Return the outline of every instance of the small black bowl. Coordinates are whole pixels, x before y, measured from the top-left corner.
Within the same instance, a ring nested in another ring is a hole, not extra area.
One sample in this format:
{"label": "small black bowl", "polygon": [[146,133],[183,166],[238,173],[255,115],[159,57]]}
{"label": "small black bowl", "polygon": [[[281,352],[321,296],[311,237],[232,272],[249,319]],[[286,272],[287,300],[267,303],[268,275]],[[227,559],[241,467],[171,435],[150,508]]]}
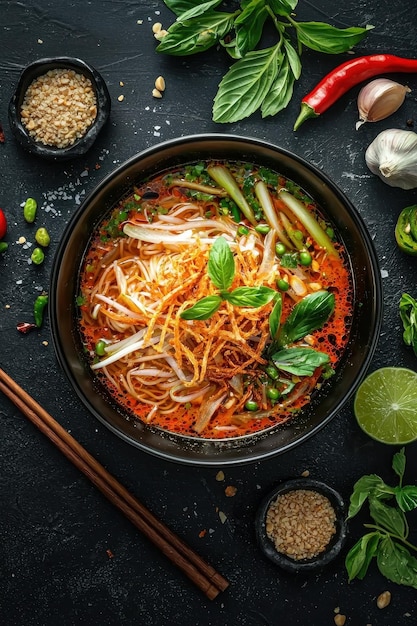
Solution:
{"label": "small black bowl", "polygon": [[[270,560],[283,569],[294,574],[313,571],[324,567],[337,557],[345,543],[347,532],[346,518],[344,501],[339,493],[324,483],[310,478],[296,478],[285,481],[278,486],[263,499],[256,516],[255,525],[257,542],[259,547]],[[336,531],[325,550],[315,557],[309,559],[295,560],[277,551],[272,540],[268,536],[266,529],[266,514],[271,504],[278,496],[300,489],[318,492],[328,498],[336,514]]]}
{"label": "small black bowl", "polygon": [[[81,59],[69,57],[57,57],[40,59],[28,65],[21,74],[17,86],[9,104],[9,122],[13,135],[21,146],[32,154],[54,160],[66,160],[81,156],[90,149],[109,116],[111,108],[111,100],[109,92],[104,80],[98,71]],[[82,137],[68,147],[60,148],[43,144],[32,137],[22,123],[20,112],[25,94],[30,84],[38,77],[54,69],[71,69],[78,73],[83,75],[90,79],[94,89],[97,101],[97,115],[93,123]]]}

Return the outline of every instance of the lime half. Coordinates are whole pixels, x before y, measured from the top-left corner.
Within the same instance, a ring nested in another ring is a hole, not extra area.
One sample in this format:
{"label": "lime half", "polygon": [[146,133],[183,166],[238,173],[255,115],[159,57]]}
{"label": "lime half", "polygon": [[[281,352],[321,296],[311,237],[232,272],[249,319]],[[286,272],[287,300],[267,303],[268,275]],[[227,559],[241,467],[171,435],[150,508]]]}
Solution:
{"label": "lime half", "polygon": [[377,370],[368,375],[359,387],[356,393],[354,403],[354,412],[358,423],[364,432],[376,440],[388,444],[407,444],[417,439],[417,373],[407,368],[395,367],[385,367]]}

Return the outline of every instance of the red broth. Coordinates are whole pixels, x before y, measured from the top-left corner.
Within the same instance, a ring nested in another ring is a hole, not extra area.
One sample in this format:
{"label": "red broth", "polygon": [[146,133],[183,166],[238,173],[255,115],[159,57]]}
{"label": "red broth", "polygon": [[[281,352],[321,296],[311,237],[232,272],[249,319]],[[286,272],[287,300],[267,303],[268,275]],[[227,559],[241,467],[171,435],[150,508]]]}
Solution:
{"label": "red broth", "polygon": [[[91,368],[120,406],[131,416],[159,429],[192,437],[219,439],[243,436],[274,427],[296,416],[337,367],[349,338],[353,301],[352,283],[343,250],[315,204],[297,186],[276,173],[240,163],[224,163],[247,199],[256,222],[252,223],[230,197],[207,173],[210,163],[198,163],[174,172],[165,172],[139,186],[118,204],[95,232],[84,259],[80,280],[79,327]],[[278,196],[277,190],[283,188],[292,193],[320,226],[332,246],[328,249],[317,241]],[[284,245],[257,198],[254,185],[263,180],[285,236]],[[293,340],[294,322],[284,344],[282,334],[298,305],[313,301],[319,304],[304,307],[307,332]],[[308,322],[330,299],[334,305],[328,316],[315,326]],[[193,317],[194,306],[200,307],[200,316]],[[208,316],[201,320],[201,307]]]}

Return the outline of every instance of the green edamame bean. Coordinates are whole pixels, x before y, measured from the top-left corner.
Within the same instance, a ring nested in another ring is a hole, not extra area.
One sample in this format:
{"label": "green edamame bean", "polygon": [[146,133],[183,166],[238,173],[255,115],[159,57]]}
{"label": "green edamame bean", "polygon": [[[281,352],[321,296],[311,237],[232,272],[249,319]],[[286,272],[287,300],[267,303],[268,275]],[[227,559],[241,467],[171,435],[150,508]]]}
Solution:
{"label": "green edamame bean", "polygon": [[36,265],[39,265],[43,263],[45,256],[43,250],[40,248],[35,248],[32,253],[31,258],[32,262]]}
{"label": "green edamame bean", "polygon": [[270,364],[265,369],[266,374],[273,380],[274,380],[278,379],[279,375],[279,373],[277,369],[276,369],[274,365]]}
{"label": "green edamame bean", "polygon": [[100,340],[96,343],[95,348],[95,353],[99,356],[103,356],[105,355],[105,351],[106,343],[102,340]]}
{"label": "green edamame bean", "polygon": [[259,409],[258,404],[256,401],[252,400],[248,400],[245,404],[245,408],[249,411],[255,411]]}
{"label": "green edamame bean", "polygon": [[299,255],[300,263],[302,265],[307,266],[311,264],[312,262],[312,258],[309,252],[307,251],[301,251]]}
{"label": "green edamame bean", "polygon": [[289,288],[289,283],[283,279],[279,278],[276,282],[278,288],[282,291],[287,291]]}
{"label": "green edamame bean", "polygon": [[249,230],[246,226],[242,225],[240,225],[237,230],[237,234],[243,236],[247,235],[249,234]]}
{"label": "green edamame bean", "polygon": [[6,251],[8,248],[8,243],[6,242],[0,242],[0,254],[6,252]]}
{"label": "green edamame bean", "polygon": [[35,239],[38,244],[44,247],[47,247],[50,243],[50,236],[46,228],[44,227],[39,227],[35,234]]}
{"label": "green edamame bean", "polygon": [[35,300],[33,310],[35,323],[37,327],[41,328],[43,321],[44,315],[44,311],[48,303],[48,295],[45,293],[40,294]]}
{"label": "green edamame bean", "polygon": [[23,212],[24,218],[28,223],[32,223],[35,221],[37,210],[37,202],[36,200],[32,198],[28,198],[25,203],[23,208]]}
{"label": "green edamame bean", "polygon": [[255,228],[256,231],[261,234],[267,234],[270,230],[270,229],[269,225],[265,224],[258,224]]}

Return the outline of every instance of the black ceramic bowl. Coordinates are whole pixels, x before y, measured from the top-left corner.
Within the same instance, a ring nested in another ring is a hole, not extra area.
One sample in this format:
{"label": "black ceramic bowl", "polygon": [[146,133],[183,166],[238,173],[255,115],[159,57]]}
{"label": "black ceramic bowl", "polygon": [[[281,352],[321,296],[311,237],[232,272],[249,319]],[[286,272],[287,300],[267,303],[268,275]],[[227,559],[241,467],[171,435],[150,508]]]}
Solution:
{"label": "black ceramic bowl", "polygon": [[[50,287],[50,314],[54,345],[58,359],[78,395],[89,410],[112,431],[134,446],[163,458],[188,464],[209,465],[241,464],[272,456],[294,447],[313,435],[335,417],[360,383],[372,358],[379,336],[382,313],[382,293],[380,272],[371,239],[358,213],[341,191],[322,173],[299,157],[285,150],[256,139],[217,134],[205,134],[179,138],[152,147],[133,157],[104,179],[76,211],[66,229],[55,258]],[[78,284],[80,265],[94,228],[110,210],[135,184],[168,168],[205,159],[224,159],[251,162],[278,171],[298,184],[319,203],[323,212],[335,226],[348,253],[354,285],[354,301],[353,322],[349,343],[335,373],[296,418],[279,427],[254,435],[218,441],[172,435],[144,424],[130,416],[112,401],[99,386],[83,357],[81,344],[76,329]]]}
{"label": "black ceramic bowl", "polygon": [[[109,116],[111,108],[111,99],[105,81],[97,70],[81,59],[69,57],[41,58],[26,67],[21,74],[14,93],[9,104],[9,122],[13,135],[21,146],[30,153],[53,160],[66,160],[81,156],[90,149]],[[92,83],[97,102],[97,116],[84,135],[70,146],[62,148],[46,145],[34,139],[22,123],[20,112],[22,103],[26,92],[30,84],[38,77],[54,69],[71,69],[87,77]]]}
{"label": "black ceramic bowl", "polygon": [[[319,569],[327,565],[337,557],[345,543],[347,531],[346,514],[344,502],[340,494],[331,487],[320,481],[307,478],[295,478],[283,482],[264,497],[256,515],[255,526],[257,544],[269,560],[288,572],[296,573],[308,572]],[[324,551],[316,556],[309,559],[296,560],[277,551],[273,541],[268,535],[266,528],[266,517],[269,507],[278,497],[289,492],[300,489],[319,493],[327,498],[335,512],[335,533]]]}

